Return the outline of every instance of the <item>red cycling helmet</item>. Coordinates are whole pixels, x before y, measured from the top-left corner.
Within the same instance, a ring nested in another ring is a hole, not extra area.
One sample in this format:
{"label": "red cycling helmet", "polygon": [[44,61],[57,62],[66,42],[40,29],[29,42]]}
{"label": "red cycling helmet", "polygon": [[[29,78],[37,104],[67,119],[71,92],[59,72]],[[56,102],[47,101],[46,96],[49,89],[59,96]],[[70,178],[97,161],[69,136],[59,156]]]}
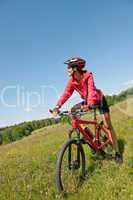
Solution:
{"label": "red cycling helmet", "polygon": [[68,67],[72,67],[73,68],[78,67],[76,68],[81,69],[85,67],[85,64],[87,62],[83,59],[79,57],[73,57],[69,59],[64,62],[64,64],[68,64]]}

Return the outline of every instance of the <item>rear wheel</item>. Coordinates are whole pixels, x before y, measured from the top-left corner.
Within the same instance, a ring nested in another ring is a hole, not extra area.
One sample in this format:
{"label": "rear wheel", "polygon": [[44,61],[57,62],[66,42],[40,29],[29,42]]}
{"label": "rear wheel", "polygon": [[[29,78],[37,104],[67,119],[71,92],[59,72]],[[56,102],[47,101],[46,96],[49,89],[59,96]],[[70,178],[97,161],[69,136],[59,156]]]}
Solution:
{"label": "rear wheel", "polygon": [[85,156],[84,151],[82,145],[79,140],[74,139],[70,139],[63,145],[59,154],[56,166],[56,183],[57,189],[60,194],[61,192],[68,193],[72,193],[76,192],[80,184],[84,178],[85,176]]}

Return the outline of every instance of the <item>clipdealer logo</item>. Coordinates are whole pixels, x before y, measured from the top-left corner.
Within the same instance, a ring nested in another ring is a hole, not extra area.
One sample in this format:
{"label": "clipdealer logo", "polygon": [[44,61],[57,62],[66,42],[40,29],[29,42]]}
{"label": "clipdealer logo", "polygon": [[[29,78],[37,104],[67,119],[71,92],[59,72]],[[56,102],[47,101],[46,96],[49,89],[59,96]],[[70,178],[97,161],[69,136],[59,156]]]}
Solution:
{"label": "clipdealer logo", "polygon": [[[41,106],[41,107],[45,108],[49,106],[49,101],[51,97],[51,95],[57,99],[58,97],[58,93],[57,89],[53,86],[49,85],[42,85],[37,89],[39,89],[39,93],[38,91],[33,91],[29,90],[23,86],[17,85],[9,85],[1,89],[0,94],[0,104],[5,107],[8,108],[17,108],[21,107],[27,112],[37,108]],[[13,99],[11,102],[11,98]]]}

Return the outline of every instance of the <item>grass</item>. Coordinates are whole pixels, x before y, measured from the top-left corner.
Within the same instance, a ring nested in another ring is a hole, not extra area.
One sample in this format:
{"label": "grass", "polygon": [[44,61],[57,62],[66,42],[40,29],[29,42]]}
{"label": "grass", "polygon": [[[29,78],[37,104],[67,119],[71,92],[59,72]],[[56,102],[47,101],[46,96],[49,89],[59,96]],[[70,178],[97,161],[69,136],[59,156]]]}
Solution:
{"label": "grass", "polygon": [[[55,168],[58,151],[67,138],[67,131],[70,127],[70,125],[64,124],[58,124],[50,127],[44,128],[34,132],[31,136],[24,138],[20,141],[15,142],[11,144],[4,145],[0,147],[0,200],[29,200],[62,199],[64,198],[57,194],[55,186]],[[122,166],[118,166],[113,160],[95,159],[88,147],[86,145],[84,148],[86,155],[87,167],[86,165],[87,174],[86,178],[82,185],[78,190],[78,192],[68,195],[66,199],[71,200],[77,199],[86,200],[107,200],[108,198],[111,200],[133,200],[133,119],[120,110],[116,104],[111,110],[113,124],[116,129],[122,151],[124,148],[124,162]]]}

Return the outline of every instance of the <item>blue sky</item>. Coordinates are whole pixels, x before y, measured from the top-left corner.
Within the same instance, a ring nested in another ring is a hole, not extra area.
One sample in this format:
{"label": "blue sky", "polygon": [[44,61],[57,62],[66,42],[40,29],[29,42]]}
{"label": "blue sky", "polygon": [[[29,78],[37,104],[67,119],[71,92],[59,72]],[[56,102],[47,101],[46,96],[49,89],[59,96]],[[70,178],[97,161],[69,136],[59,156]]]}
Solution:
{"label": "blue sky", "polygon": [[41,0],[37,1],[33,0],[11,0],[0,0],[0,85],[0,126],[8,125],[24,121],[44,118],[48,116],[48,108],[54,106],[58,97],[63,90],[66,82],[68,78],[66,73],[66,69],[62,62],[68,57],[75,55],[81,56],[87,60],[87,68],[93,72],[95,78],[96,86],[101,89],[106,93],[114,93],[125,87],[124,83],[133,80],[133,61],[132,57],[133,47],[133,4],[132,0],[74,0],[59,0],[55,1],[49,0]]}

